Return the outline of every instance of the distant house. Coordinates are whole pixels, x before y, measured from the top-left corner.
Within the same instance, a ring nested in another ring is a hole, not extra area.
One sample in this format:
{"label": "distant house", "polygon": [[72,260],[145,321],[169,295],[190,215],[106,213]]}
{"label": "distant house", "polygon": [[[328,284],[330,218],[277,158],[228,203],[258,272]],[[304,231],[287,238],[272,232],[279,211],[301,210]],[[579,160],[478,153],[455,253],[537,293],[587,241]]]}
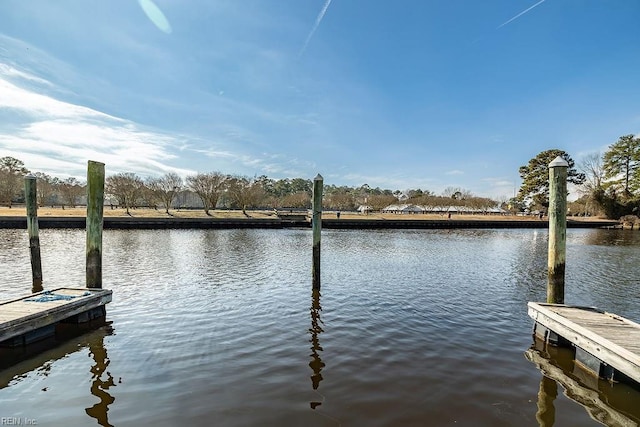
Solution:
{"label": "distant house", "polygon": [[374,210],[371,206],[367,205],[360,205],[357,209],[358,212],[367,214],[368,213],[372,212]]}
{"label": "distant house", "polygon": [[419,206],[410,204],[401,204],[399,205],[390,205],[381,210],[384,213],[407,214],[423,213],[423,208]]}
{"label": "distant house", "polygon": [[445,215],[449,213],[455,214],[480,215],[490,214],[495,215],[501,215],[506,213],[506,211],[498,207],[494,207],[474,208],[467,206],[449,205],[447,206],[422,206],[423,212],[433,214]]}

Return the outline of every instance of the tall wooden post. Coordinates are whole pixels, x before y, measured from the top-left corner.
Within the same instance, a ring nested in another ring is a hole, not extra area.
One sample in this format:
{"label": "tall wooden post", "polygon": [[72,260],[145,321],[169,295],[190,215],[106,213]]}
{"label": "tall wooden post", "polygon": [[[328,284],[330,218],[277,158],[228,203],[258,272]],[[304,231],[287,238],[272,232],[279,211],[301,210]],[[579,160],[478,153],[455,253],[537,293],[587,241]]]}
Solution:
{"label": "tall wooden post", "polygon": [[321,247],[322,210],[323,178],[319,173],[314,179],[313,186],[312,222],[313,238],[313,250],[312,273],[312,283],[313,289],[320,289],[320,269]]}
{"label": "tall wooden post", "polygon": [[39,230],[37,214],[37,184],[36,177],[28,174],[25,178],[25,194],[27,221],[27,228],[29,239],[31,265],[32,269],[32,292],[38,292],[42,291],[42,284],[43,278],[42,274],[41,259],[39,236]]}
{"label": "tall wooden post", "polygon": [[564,304],[564,299],[565,265],[566,257],[566,238],[567,180],[568,162],[559,156],[549,164],[549,231],[547,303]]}
{"label": "tall wooden post", "polygon": [[89,161],[87,173],[87,204],[86,227],[86,288],[102,288],[102,241],[103,219],[105,168],[104,163]]}

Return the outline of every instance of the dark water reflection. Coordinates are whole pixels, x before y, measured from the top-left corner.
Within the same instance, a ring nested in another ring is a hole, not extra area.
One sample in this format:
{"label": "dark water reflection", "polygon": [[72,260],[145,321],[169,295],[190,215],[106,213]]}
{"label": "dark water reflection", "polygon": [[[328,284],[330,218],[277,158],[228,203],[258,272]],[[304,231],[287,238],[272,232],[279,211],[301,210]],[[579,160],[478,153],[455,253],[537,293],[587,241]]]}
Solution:
{"label": "dark water reflection", "polygon": [[[526,302],[545,300],[547,234],[544,230],[340,231],[327,230],[323,234],[322,298],[311,290],[311,233],[307,230],[147,230],[105,232],[104,281],[115,293],[107,312],[115,333],[79,340],[59,356],[36,358],[33,365],[0,369],[8,387],[0,389],[0,416],[38,418],[40,425],[172,426],[177,425],[271,426],[394,425],[597,425],[587,410],[558,388],[554,397],[552,384],[523,355],[532,341]],[[595,306],[636,320],[640,319],[640,243],[637,230],[571,230],[567,233],[567,302]],[[44,288],[84,284],[84,233],[78,230],[41,230]],[[26,233],[0,229],[0,272],[3,276],[2,298],[18,296],[31,288]]]}
{"label": "dark water reflection", "polygon": [[640,408],[637,388],[621,383],[614,384],[596,377],[575,362],[572,349],[549,346],[537,339],[530,349],[525,352],[525,357],[535,365],[541,372],[540,389],[538,396],[538,409],[537,418],[540,425],[554,425],[555,412],[554,403],[558,395],[558,388],[574,401],[583,406],[591,418],[609,426],[635,426],[640,425]]}
{"label": "dark water reflection", "polygon": [[91,394],[97,397],[100,400],[92,406],[85,409],[87,415],[95,419],[100,426],[112,426],[108,420],[109,406],[116,400],[109,392],[110,388],[115,387],[114,377],[107,369],[110,363],[102,338],[89,342],[89,351],[94,363],[90,370],[92,376],[91,389]]}
{"label": "dark water reflection", "polygon": [[[322,322],[320,314],[321,310],[320,299],[320,291],[315,288],[312,292],[312,303],[310,312],[311,318],[311,327],[309,330],[311,336],[310,340],[312,353],[310,355],[312,359],[309,365],[313,372],[311,379],[313,390],[317,390],[323,378],[321,373],[323,368],[326,366],[321,357],[322,348],[319,337],[323,331],[322,326]],[[322,401],[311,401],[310,405],[312,409],[315,409],[322,404]]]}

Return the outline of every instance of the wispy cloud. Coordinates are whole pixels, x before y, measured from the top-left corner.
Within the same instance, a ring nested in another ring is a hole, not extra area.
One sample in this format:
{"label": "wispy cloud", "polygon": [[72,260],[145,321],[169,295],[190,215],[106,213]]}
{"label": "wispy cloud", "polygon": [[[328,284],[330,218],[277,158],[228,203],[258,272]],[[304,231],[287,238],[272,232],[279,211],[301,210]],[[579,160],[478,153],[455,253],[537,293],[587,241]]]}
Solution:
{"label": "wispy cloud", "polygon": [[308,45],[314,34],[318,28],[326,13],[328,8],[330,5],[332,0],[326,0],[326,1],[315,22],[313,27],[308,35],[302,48],[300,51],[299,56],[300,58],[304,53]]}
{"label": "wispy cloud", "polygon": [[171,171],[185,174],[190,171],[169,166],[169,162],[177,157],[172,152],[174,146],[179,146],[184,143],[179,137],[152,130],[148,130],[133,122],[97,111],[87,107],[62,101],[32,91],[9,82],[7,78],[18,76],[21,80],[51,85],[51,82],[1,63],[0,71],[0,153],[22,159],[30,169],[60,176],[60,170],[67,176],[83,177],[86,161],[90,159],[102,161],[108,164],[109,173],[131,171],[144,175],[153,175]]}
{"label": "wispy cloud", "polygon": [[508,20],[503,23],[496,28],[497,29],[501,28],[519,18],[530,11],[544,2],[545,2],[545,0],[541,0],[536,3]]}
{"label": "wispy cloud", "polygon": [[459,170],[452,170],[445,173],[447,175],[463,175],[464,173],[463,171]]}

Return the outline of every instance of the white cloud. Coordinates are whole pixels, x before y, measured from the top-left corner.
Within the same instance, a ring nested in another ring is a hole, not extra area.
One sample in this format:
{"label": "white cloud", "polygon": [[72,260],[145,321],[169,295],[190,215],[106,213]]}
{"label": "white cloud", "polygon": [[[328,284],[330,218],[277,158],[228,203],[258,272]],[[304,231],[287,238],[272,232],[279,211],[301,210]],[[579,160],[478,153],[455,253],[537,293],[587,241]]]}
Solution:
{"label": "white cloud", "polygon": [[33,75],[16,69],[6,64],[0,63],[0,74],[9,77],[13,77],[18,78],[24,80],[31,81],[43,85],[48,86],[52,86],[51,82]]}
{"label": "white cloud", "polygon": [[90,117],[113,118],[102,113],[83,107],[59,101],[47,96],[36,93],[19,87],[0,77],[0,109],[6,108],[16,110],[34,116],[59,117]]}
{"label": "white cloud", "polygon": [[446,172],[445,175],[463,175],[464,173],[463,171],[459,170],[451,170]]}
{"label": "white cloud", "polygon": [[184,144],[178,137],[144,129],[135,123],[94,110],[90,108],[65,102],[20,87],[8,81],[9,77],[18,77],[22,79],[52,85],[45,80],[3,64],[0,71],[0,153],[22,159],[30,169],[56,174],[62,172],[72,176],[83,176],[87,159],[98,160],[107,164],[109,172],[130,171],[144,175],[162,173],[169,170],[187,172],[170,166],[166,163],[176,157],[171,151],[172,147]]}

